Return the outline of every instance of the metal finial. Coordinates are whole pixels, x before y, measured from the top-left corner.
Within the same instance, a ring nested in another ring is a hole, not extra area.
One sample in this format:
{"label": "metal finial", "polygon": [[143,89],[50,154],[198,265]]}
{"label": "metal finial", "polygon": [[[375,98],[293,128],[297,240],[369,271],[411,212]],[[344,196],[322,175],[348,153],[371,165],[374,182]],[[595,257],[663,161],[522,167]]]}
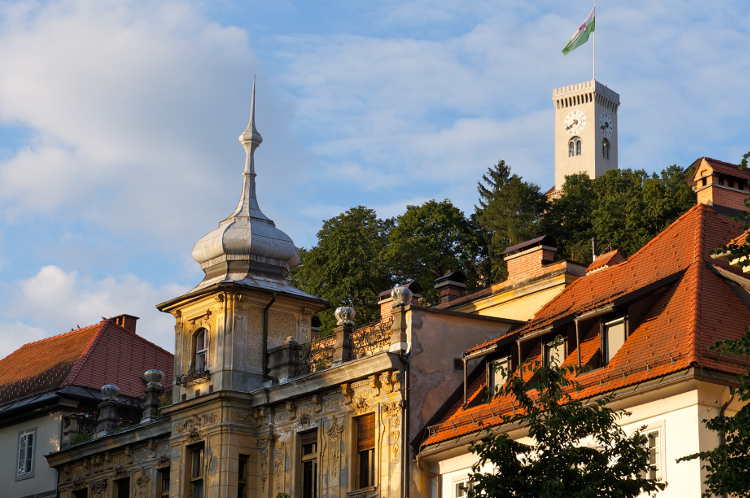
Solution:
{"label": "metal finial", "polygon": [[245,129],[239,137],[240,142],[244,145],[252,144],[256,147],[260,145],[263,140],[255,125],[255,113],[256,91],[256,79],[254,76],[252,87],[249,120]]}

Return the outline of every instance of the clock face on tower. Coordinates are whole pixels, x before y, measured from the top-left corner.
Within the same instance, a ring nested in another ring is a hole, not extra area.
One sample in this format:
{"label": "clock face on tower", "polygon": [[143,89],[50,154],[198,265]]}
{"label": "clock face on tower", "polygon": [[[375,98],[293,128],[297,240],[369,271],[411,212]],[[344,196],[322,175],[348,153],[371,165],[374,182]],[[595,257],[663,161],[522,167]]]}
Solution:
{"label": "clock face on tower", "polygon": [[602,111],[600,114],[600,127],[604,136],[604,137],[611,138],[614,132],[614,123],[612,113],[608,111]]}
{"label": "clock face on tower", "polygon": [[565,117],[563,125],[564,125],[565,131],[572,135],[580,133],[585,127],[586,123],[586,116],[584,112],[580,110],[573,110]]}

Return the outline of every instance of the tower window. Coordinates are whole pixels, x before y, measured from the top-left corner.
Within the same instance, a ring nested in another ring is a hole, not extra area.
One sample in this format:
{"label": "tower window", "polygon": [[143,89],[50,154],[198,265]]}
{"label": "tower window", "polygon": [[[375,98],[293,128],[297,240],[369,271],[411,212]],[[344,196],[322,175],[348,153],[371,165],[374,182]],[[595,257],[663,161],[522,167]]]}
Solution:
{"label": "tower window", "polygon": [[198,372],[202,372],[206,371],[207,367],[208,341],[207,329],[201,328],[196,331],[193,337],[194,365],[193,363],[194,371]]}
{"label": "tower window", "polygon": [[581,139],[576,136],[570,139],[568,143],[568,149],[569,157],[580,156],[581,154]]}
{"label": "tower window", "polygon": [[317,498],[318,464],[317,430],[314,429],[299,435],[300,443],[301,477],[301,498]]}
{"label": "tower window", "polygon": [[358,482],[359,489],[370,487],[375,485],[375,421],[374,414],[369,414],[355,418],[355,423],[357,435]]}
{"label": "tower window", "polygon": [[189,498],[203,498],[204,484],[203,480],[204,476],[205,451],[203,442],[187,447],[188,455],[189,484],[188,484]]}
{"label": "tower window", "polygon": [[605,138],[602,141],[602,155],[604,159],[609,159],[610,153],[610,144],[609,139]]}

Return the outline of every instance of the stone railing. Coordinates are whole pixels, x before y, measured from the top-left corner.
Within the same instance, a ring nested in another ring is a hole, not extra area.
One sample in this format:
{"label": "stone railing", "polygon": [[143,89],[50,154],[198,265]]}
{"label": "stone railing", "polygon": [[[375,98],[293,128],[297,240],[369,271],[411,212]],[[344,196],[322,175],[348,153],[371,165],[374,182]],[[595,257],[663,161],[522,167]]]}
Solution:
{"label": "stone railing", "polygon": [[[388,351],[390,344],[392,317],[386,320],[369,324],[356,329],[351,335],[352,353],[352,359],[358,359],[374,355],[383,352]],[[304,358],[304,363],[308,372],[316,372],[330,367],[333,363],[336,341],[335,336],[329,336],[316,341],[306,346],[303,354]]]}

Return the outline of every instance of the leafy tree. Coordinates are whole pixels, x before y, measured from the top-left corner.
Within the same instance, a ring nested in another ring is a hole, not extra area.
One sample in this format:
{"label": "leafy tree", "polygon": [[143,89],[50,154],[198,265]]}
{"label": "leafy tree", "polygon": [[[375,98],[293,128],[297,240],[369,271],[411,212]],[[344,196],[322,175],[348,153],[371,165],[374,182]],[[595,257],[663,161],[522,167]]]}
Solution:
{"label": "leafy tree", "polygon": [[559,255],[563,258],[575,261],[586,262],[591,259],[591,240],[593,236],[592,217],[595,196],[593,182],[586,174],[569,175],[562,188],[563,194],[552,202],[543,219],[542,225],[544,233],[552,237],[556,244],[559,251]]}
{"label": "leafy tree", "polygon": [[467,276],[467,286],[473,287],[477,280],[478,255],[481,251],[476,227],[465,217],[463,212],[447,200],[440,201],[430,200],[419,206],[407,206],[406,211],[393,221],[393,226],[388,235],[388,244],[385,250],[385,256],[392,274],[397,282],[403,282],[413,279],[417,281],[422,288],[424,297],[431,302],[435,302],[434,280],[449,271],[460,270]]}
{"label": "leafy tree", "polygon": [[525,182],[518,174],[512,174],[510,166],[501,160],[484,174],[477,187],[479,195],[479,205],[475,207],[474,219],[484,232],[487,249],[489,278],[487,283],[501,281],[508,275],[502,252],[507,247],[540,235],[541,218],[546,208],[546,200],[537,185]]}
{"label": "leafy tree", "polygon": [[[562,498],[581,497],[633,497],[663,489],[665,485],[646,477],[650,469],[646,437],[638,431],[628,436],[616,421],[626,413],[615,411],[606,405],[612,399],[607,397],[587,402],[571,398],[569,392],[579,386],[571,379],[574,369],[570,367],[542,367],[538,363],[523,366],[501,390],[501,394],[512,396],[518,409],[515,414],[504,417],[503,423],[526,426],[534,444],[526,444],[512,439],[506,434],[489,434],[470,448],[479,458],[470,477],[473,483],[473,490],[469,496],[494,497]],[[523,372],[533,372],[529,381],[523,381]],[[483,473],[481,469],[491,463],[492,470]]]}
{"label": "leafy tree", "polygon": [[[738,387],[732,389],[732,396],[744,404],[741,409],[731,417],[722,412],[715,417],[704,421],[708,429],[717,432],[720,444],[712,450],[698,453],[681,458],[677,462],[699,458],[706,473],[706,490],[703,496],[746,496],[750,495],[750,370],[740,377]],[[750,331],[740,339],[720,341],[712,348],[727,354],[741,355],[748,359],[750,355]]]}
{"label": "leafy tree", "polygon": [[[391,223],[378,218],[374,210],[358,205],[339,215],[324,221],[322,228],[317,234],[317,245],[311,249],[301,251],[301,264],[293,270],[291,276],[295,285],[305,291],[328,300],[334,308],[343,304],[352,305],[358,312],[358,322],[364,323],[377,320],[379,315],[377,296],[379,292],[389,288],[392,284],[383,254],[391,227]],[[331,330],[335,323],[332,309],[320,314],[323,331]]]}

